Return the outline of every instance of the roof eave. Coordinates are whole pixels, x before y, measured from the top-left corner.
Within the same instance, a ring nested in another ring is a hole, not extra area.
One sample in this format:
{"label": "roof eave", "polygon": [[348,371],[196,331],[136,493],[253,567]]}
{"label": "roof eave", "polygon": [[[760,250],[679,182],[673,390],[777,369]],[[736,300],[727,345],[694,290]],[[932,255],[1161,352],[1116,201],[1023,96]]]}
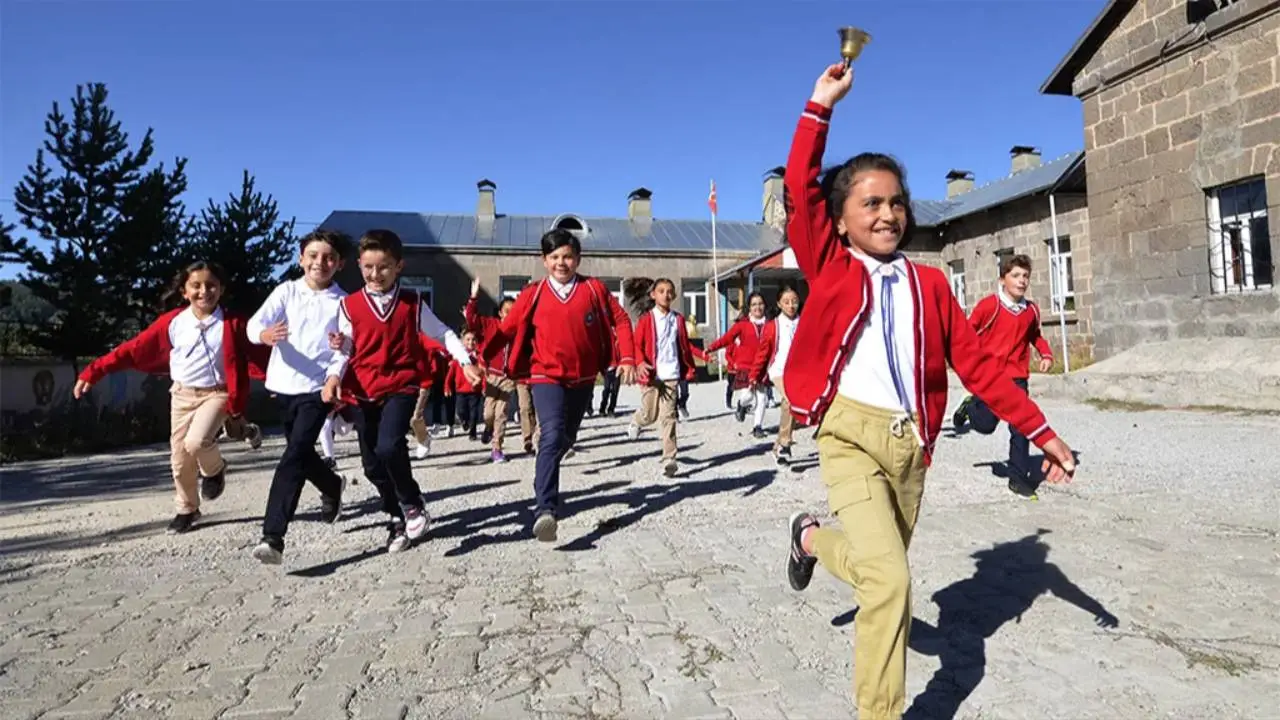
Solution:
{"label": "roof eave", "polygon": [[1073,96],[1072,85],[1077,74],[1088,62],[1135,4],[1137,0],[1110,0],[1107,4],[1054,69],[1050,75],[1040,87],[1039,92],[1048,95]]}

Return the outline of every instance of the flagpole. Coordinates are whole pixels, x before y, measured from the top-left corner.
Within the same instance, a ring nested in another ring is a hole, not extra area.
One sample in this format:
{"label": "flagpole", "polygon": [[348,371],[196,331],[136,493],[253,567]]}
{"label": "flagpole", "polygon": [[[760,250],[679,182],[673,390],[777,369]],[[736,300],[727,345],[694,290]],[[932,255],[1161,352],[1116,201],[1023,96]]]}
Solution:
{"label": "flagpole", "polygon": [[[720,297],[718,279],[717,238],[716,222],[717,218],[717,202],[714,179],[710,183],[711,188],[709,203],[711,211],[711,233],[713,266],[712,271],[712,283],[715,290],[715,302],[711,309],[713,320],[713,329],[717,340],[721,336],[719,316]],[[717,380],[723,380],[723,364],[717,361]]]}

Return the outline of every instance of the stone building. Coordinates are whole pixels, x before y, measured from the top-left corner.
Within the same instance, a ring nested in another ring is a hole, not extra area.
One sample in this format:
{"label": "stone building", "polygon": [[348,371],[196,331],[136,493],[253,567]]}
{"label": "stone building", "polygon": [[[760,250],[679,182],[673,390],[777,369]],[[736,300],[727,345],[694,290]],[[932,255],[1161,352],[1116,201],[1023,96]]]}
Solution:
{"label": "stone building", "polygon": [[[1280,337],[1280,301],[1274,286],[1275,247],[1280,241],[1280,225],[1267,219],[1280,209],[1280,6],[1276,0],[1111,0],[1041,87],[1043,94],[1072,95],[1083,101],[1091,268],[1089,321],[1096,357],[1105,358],[1141,343],[1171,339],[1233,336]],[[1077,256],[1084,246],[1072,243]]]}
{"label": "stone building", "polygon": [[[654,216],[652,191],[641,187],[626,197],[626,216],[590,218],[569,214],[538,216],[507,215],[497,211],[495,182],[479,181],[477,203],[474,214],[425,214],[414,212],[333,211],[318,227],[347,233],[354,239],[373,227],[393,230],[402,238],[407,249],[402,284],[422,291],[442,320],[458,326],[473,277],[482,280],[481,312],[493,313],[498,298],[515,295],[531,280],[545,276],[539,246],[541,234],[558,225],[579,234],[584,248],[582,272],[599,278],[622,299],[622,283],[630,277],[667,277],[675,281],[679,308],[708,328],[711,304],[723,304],[707,281],[713,276],[711,220],[672,220]],[[771,172],[765,179],[761,222],[717,221],[716,258],[720,269],[733,266],[782,244],[781,178]],[[350,291],[361,285],[356,265],[350,262],[338,280]]]}

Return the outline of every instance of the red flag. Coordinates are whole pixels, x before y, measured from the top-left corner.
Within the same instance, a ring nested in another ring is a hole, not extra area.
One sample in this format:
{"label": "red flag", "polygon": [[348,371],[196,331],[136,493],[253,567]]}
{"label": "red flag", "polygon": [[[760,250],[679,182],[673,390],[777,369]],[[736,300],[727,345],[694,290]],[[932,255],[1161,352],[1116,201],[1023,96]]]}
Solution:
{"label": "red flag", "polygon": [[708,199],[708,204],[710,208],[712,215],[716,215],[718,212],[717,197],[716,188],[714,180],[711,180],[710,185],[710,191]]}

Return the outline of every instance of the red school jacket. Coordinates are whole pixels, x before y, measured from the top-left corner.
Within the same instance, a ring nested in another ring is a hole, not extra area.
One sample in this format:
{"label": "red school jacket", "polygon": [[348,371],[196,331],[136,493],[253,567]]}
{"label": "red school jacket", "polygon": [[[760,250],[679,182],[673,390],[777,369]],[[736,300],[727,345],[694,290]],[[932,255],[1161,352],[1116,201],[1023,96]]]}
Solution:
{"label": "red school jacket", "polygon": [[[451,391],[459,394],[468,393],[479,393],[485,390],[485,380],[483,379],[477,384],[473,384],[467,377],[462,367],[457,360],[450,359],[448,367],[448,377],[446,381],[446,386]],[[483,369],[483,365],[479,363],[473,352],[472,360],[478,368]]]}
{"label": "red school jacket", "polygon": [[[189,307],[185,305],[163,314],[136,336],[120,344],[105,355],[94,360],[81,372],[79,379],[94,385],[113,372],[131,369],[155,375],[169,375],[169,358],[172,347],[169,336],[169,327],[173,320]],[[242,415],[247,407],[251,378],[263,378],[271,350],[270,346],[252,344],[246,334],[246,317],[223,310],[223,349],[224,371],[228,388],[227,413],[234,416]]]}
{"label": "red school jacket", "polygon": [[[486,346],[499,331],[501,322],[497,317],[479,315],[476,298],[469,298],[463,310],[465,326],[477,335],[478,352],[481,357],[485,356]],[[506,356],[500,354],[498,361],[490,364],[486,369],[487,373],[501,378],[505,377]]]}
{"label": "red school jacket", "polygon": [[[533,343],[533,312],[543,293],[554,293],[546,278],[527,286],[520,294],[509,312],[485,346],[482,355],[482,362],[491,369],[501,367],[510,378],[519,381],[528,380],[531,374]],[[601,281],[593,277],[579,275],[578,280],[591,295],[594,313],[604,321],[594,325],[597,330],[597,349],[604,361],[599,366],[603,368],[634,365],[634,339],[631,322],[626,312]],[[509,348],[504,366],[501,362],[503,350]]]}
{"label": "red school jacket", "polygon": [[[635,348],[639,360],[655,370],[657,365],[658,342],[657,337],[656,323],[651,310],[642,314],[635,324]],[[681,376],[687,381],[696,378],[693,349],[688,336],[683,316],[675,311],[671,311],[675,316],[677,327],[677,355],[680,365]]]}
{"label": "red school jacket", "polygon": [[[801,422],[818,425],[836,395],[841,373],[854,346],[874,296],[870,278],[863,263],[841,242],[829,217],[819,179],[832,110],[809,101],[797,126],[784,175],[784,198],[788,216],[787,237],[810,289],[804,323],[799,324],[793,343],[805,351],[790,353],[783,377],[794,414]],[[998,415],[1041,448],[1056,436],[1038,407],[1006,376],[1002,363],[982,349],[978,338],[953,295],[948,280],[939,269],[906,262],[913,302],[917,356],[915,384],[920,429],[927,464],[931,461],[947,404],[947,363],[954,368],[965,385]]]}
{"label": "red school jacket", "polygon": [[1006,373],[1013,379],[1025,379],[1029,377],[1030,360],[1028,346],[1033,345],[1042,358],[1053,359],[1052,350],[1041,332],[1041,320],[1039,308],[1034,302],[1026,299],[1026,309],[1016,314],[1004,306],[997,293],[983,298],[974,308],[968,320],[979,337],[983,348],[1005,363]]}
{"label": "red school jacket", "polygon": [[746,372],[751,371],[763,333],[763,325],[758,332],[755,325],[747,316],[738,320],[719,338],[704,348],[703,352],[708,356],[721,349],[734,345],[726,354],[730,371],[735,368],[739,371]]}
{"label": "red school jacket", "polygon": [[[760,383],[768,379],[768,369],[774,360],[778,351],[777,336],[777,318],[772,318],[767,321],[763,330],[757,351],[752,363],[751,377]],[[794,338],[791,346],[794,347]]]}

